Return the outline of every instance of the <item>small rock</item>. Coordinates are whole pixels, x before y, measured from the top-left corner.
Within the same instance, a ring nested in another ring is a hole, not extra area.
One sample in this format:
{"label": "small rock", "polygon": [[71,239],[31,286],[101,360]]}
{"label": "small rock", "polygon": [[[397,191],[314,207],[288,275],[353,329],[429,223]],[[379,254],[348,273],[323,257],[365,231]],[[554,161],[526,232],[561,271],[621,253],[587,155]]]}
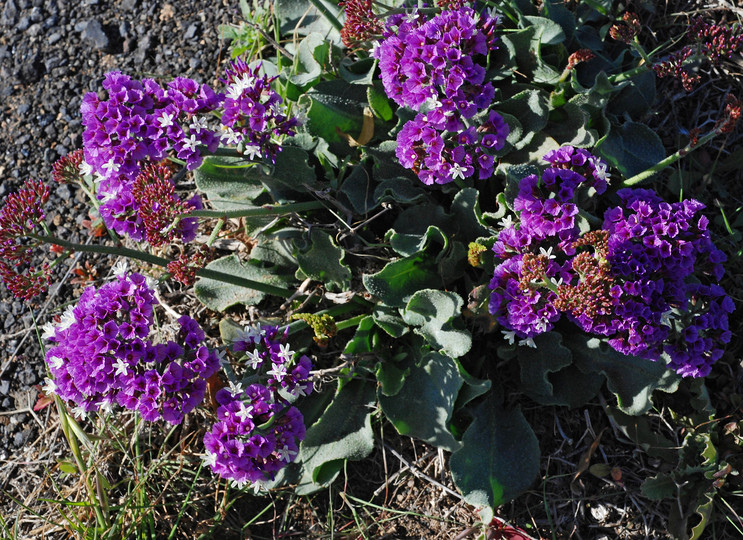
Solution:
{"label": "small rock", "polygon": [[119,7],[124,10],[129,11],[133,11],[137,6],[137,0],[121,0],[119,3]]}
{"label": "small rock", "polygon": [[18,10],[13,0],[6,0],[5,6],[2,11],[0,15],[0,25],[8,27],[12,26],[15,22],[16,18],[18,14]]}
{"label": "small rock", "polygon": [[10,387],[10,382],[7,380],[3,380],[1,381],[0,382],[0,394],[5,395],[7,395],[9,391]]}
{"label": "small rock", "polygon": [[26,31],[29,27],[31,23],[30,17],[26,16],[25,16],[20,19],[20,20],[16,28],[21,32]]}
{"label": "small rock", "polygon": [[[66,201],[70,199],[71,195],[69,188],[69,186],[65,184],[61,184],[55,191],[56,195],[62,199]],[[57,152],[59,155],[59,148],[57,148]]]}
{"label": "small rock", "polygon": [[184,38],[190,40],[194,38],[197,34],[198,30],[198,25],[195,23],[191,23],[188,27],[185,33],[184,34]]}
{"label": "small rock", "polygon": [[83,39],[89,41],[97,50],[104,50],[109,48],[110,44],[110,40],[103,27],[100,21],[93,19],[86,24],[85,29],[82,34]]}
{"label": "small rock", "polygon": [[53,32],[47,39],[47,44],[52,45],[56,43],[61,39],[62,35],[58,32]]}

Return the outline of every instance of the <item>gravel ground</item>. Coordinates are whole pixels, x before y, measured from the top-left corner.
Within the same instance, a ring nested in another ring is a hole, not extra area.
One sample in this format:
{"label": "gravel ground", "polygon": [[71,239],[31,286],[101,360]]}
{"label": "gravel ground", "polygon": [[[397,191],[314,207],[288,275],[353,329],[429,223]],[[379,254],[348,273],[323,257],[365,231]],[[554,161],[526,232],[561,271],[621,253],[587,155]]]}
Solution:
{"label": "gravel ground", "polygon": [[[82,97],[88,91],[98,91],[105,72],[116,70],[138,76],[170,77],[180,75],[215,85],[219,67],[228,58],[227,43],[219,39],[218,25],[239,20],[238,2],[206,0],[172,0],[167,2],[144,0],[2,0],[0,7],[0,199],[15,191],[29,177],[51,181],[51,166],[59,157],[82,146],[82,129],[79,111]],[[6,287],[0,286],[0,492],[19,490],[11,475],[18,475],[18,468],[8,464],[39,441],[45,427],[44,411],[35,416],[29,409],[37,400],[37,389],[45,377],[43,359],[33,328],[34,316],[40,325],[48,321],[58,308],[79,294],[80,285],[70,284],[70,270],[83,261],[102,267],[111,264],[104,260],[87,257],[81,260],[70,259],[57,267],[52,292],[57,294],[26,304],[13,298]],[[87,217],[88,206],[74,190],[65,185],[53,185],[48,211],[51,229],[59,236],[83,243],[88,237],[81,224]],[[10,516],[4,503],[0,503],[0,515]]]}

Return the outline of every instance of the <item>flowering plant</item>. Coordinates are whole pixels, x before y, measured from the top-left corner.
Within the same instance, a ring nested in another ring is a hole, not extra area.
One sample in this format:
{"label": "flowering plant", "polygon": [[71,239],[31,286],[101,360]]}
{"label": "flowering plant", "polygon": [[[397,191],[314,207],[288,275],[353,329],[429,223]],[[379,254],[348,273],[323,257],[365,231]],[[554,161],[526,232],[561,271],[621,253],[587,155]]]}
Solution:
{"label": "flowering plant", "polygon": [[[55,165],[54,179],[80,186],[111,237],[106,244],[80,245],[50,235],[43,210],[50,193],[42,182],[30,181],[0,212],[0,276],[18,297],[32,299],[53,279],[56,260],[31,273],[32,254],[45,242],[68,249],[122,255],[141,263],[136,272],[124,272],[97,288],[91,286],[48,332],[49,391],[72,406],[76,415],[109,411],[118,406],[137,412],[144,421],[180,423],[207,399],[203,460],[215,474],[239,487],[249,484],[265,490],[289,483],[305,495],[333,483],[345,460],[364,459],[373,450],[374,407],[400,432],[450,452],[451,476],[465,500],[488,512],[528,489],[539,473],[539,443],[524,413],[506,394],[541,405],[578,407],[605,393],[616,399],[615,417],[647,413],[660,392],[672,393],[715,370],[733,336],[729,320],[736,307],[724,288],[726,259],[702,202],[691,198],[666,203],[667,193],[636,185],[663,176],[665,168],[735,126],[741,104],[732,96],[713,128],[667,156],[663,141],[641,121],[650,106],[637,100],[658,77],[682,71],[691,52],[666,60],[649,56],[635,38],[641,28],[635,15],[615,19],[593,8],[571,10],[546,1],[540,11],[456,1],[425,8],[346,0],[344,25],[323,5],[313,2],[321,16],[308,29],[279,1],[273,30],[305,35],[290,51],[274,42],[275,58],[234,58],[215,87],[178,76],[166,84],[113,71],[103,77],[104,98],[92,92],[83,99],[83,147]],[[217,331],[183,315],[174,332],[155,328],[158,284],[142,275],[178,280],[210,313],[199,322],[223,318]],[[738,29],[726,33],[696,21],[697,52],[717,61],[740,46]],[[595,37],[594,22],[606,25],[606,40]]]}

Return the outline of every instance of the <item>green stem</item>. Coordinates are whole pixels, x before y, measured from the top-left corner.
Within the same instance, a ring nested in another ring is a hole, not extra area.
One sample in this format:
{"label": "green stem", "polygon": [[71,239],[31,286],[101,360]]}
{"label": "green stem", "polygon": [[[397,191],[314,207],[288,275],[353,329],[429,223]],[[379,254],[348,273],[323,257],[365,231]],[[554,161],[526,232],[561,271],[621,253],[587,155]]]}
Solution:
{"label": "green stem", "polygon": [[217,237],[225,222],[225,218],[219,218],[217,223],[214,228],[206,244],[209,247],[211,247]]}
{"label": "green stem", "polygon": [[700,138],[693,146],[690,142],[683,148],[674,153],[653,166],[625,180],[622,185],[626,187],[633,186],[643,181],[671,165],[692,151],[702,146],[720,134],[718,130],[713,130]]}
{"label": "green stem", "polygon": [[327,19],[329,23],[339,31],[342,29],[343,25],[339,21],[337,17],[327,8],[321,0],[310,0],[310,3]]}
{"label": "green stem", "polygon": [[643,64],[624,72],[617,74],[608,76],[609,82],[613,84],[621,83],[650,70],[649,64]]}
{"label": "green stem", "polygon": [[[124,257],[138,260],[162,267],[166,267],[172,260],[140,251],[122,247],[110,246],[77,244],[53,236],[35,235],[28,235],[33,238],[44,243],[55,244],[76,251],[91,252]],[[221,272],[204,268],[196,271],[196,276],[251,289],[288,299],[294,292],[287,289]]]}
{"label": "green stem", "polygon": [[357,326],[361,321],[361,320],[367,316],[366,314],[361,314],[349,319],[336,323],[336,327],[338,331]]}
{"label": "green stem", "polygon": [[183,215],[189,217],[196,217],[225,219],[245,217],[266,216],[288,214],[290,213],[325,208],[321,201],[307,201],[305,202],[294,203],[283,205],[266,205],[256,208],[251,208],[225,211],[219,210],[195,210]]}
{"label": "green stem", "polygon": [[90,482],[88,470],[82,455],[76,436],[71,431],[69,423],[70,420],[65,407],[58,395],[54,395],[54,399],[58,412],[63,433],[70,447],[72,454],[85,485],[90,503],[94,510],[99,527],[105,530],[110,528],[110,524],[103,512],[96,496],[96,492]]}

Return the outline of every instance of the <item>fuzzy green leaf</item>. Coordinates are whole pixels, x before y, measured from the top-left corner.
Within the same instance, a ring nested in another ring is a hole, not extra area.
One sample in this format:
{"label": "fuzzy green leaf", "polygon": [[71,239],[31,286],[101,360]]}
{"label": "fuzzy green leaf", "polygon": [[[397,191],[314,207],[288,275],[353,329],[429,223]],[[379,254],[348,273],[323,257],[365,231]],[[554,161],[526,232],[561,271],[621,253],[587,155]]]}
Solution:
{"label": "fuzzy green leaf", "polygon": [[320,417],[318,421],[307,429],[306,436],[301,444],[298,458],[303,464],[305,475],[317,484],[326,485],[331,482],[339,470],[343,460],[362,460],[371,453],[374,443],[371,425],[371,415],[375,401],[375,385],[370,382],[358,379],[354,379],[343,385],[337,392],[333,400]]}
{"label": "fuzzy green leaf", "polygon": [[434,289],[425,289],[417,292],[410,298],[403,313],[403,319],[406,323],[417,327],[415,332],[423,336],[432,348],[442,351],[449,356],[457,358],[467,353],[471,347],[472,341],[470,333],[466,330],[460,317],[461,309],[464,303],[460,296],[453,292],[446,292]]}
{"label": "fuzzy green leaf", "polygon": [[454,481],[468,503],[473,505],[494,508],[514,498],[522,492],[529,488],[538,475],[540,455],[538,442],[536,436],[518,407],[510,410],[505,409],[496,393],[492,391],[474,411],[474,420],[464,434],[462,441],[462,447],[451,455],[450,466]]}
{"label": "fuzzy green leaf", "polygon": [[388,396],[378,390],[378,397],[384,413],[400,434],[417,438],[435,446],[450,451],[455,450],[461,446],[454,438],[448,428],[457,394],[463,383],[454,361],[442,353],[430,352],[424,356],[420,366],[412,366],[401,390],[393,396]]}
{"label": "fuzzy green leaf", "polygon": [[666,368],[664,364],[622,354],[613,349],[598,339],[576,333],[564,338],[564,343],[572,352],[577,367],[585,373],[601,373],[606,376],[608,388],[617,396],[618,406],[625,413],[631,415],[641,415],[648,411],[652,405],[651,398],[653,391],[657,389],[666,392],[675,392],[681,379],[676,373]]}
{"label": "fuzzy green leaf", "polygon": [[[255,305],[264,298],[264,293],[244,287],[206,278],[199,278],[194,286],[194,293],[198,300],[208,308],[217,311],[222,311],[236,304]],[[286,285],[286,281],[275,275],[261,268],[248,264],[242,264],[236,255],[230,255],[211,262],[205,268],[239,277],[272,285],[281,286]]]}
{"label": "fuzzy green leaf", "polygon": [[597,146],[595,150],[598,154],[620,170],[625,177],[629,178],[657,164],[666,157],[663,144],[659,137],[654,131],[644,124],[633,122],[627,122],[621,127],[612,127],[610,132]]}
{"label": "fuzzy green leaf", "polygon": [[397,307],[404,307],[410,297],[419,290],[437,285],[439,280],[435,274],[435,264],[430,257],[423,253],[414,255],[390,262],[381,270],[374,274],[364,274],[362,280],[367,291],[378,298],[387,305]]}
{"label": "fuzzy green leaf", "polygon": [[261,164],[251,163],[240,157],[206,156],[199,168],[194,171],[194,177],[197,188],[205,194],[215,209],[226,210],[250,208],[256,206],[251,202],[266,190],[252,169],[259,168]]}
{"label": "fuzzy green leaf", "polygon": [[342,289],[350,283],[351,273],[349,267],[342,262],[345,253],[343,249],[337,246],[329,234],[319,229],[314,228],[310,234],[309,250],[296,252],[296,257],[299,268],[297,272],[297,279],[310,278],[323,283],[330,288],[338,288]]}

